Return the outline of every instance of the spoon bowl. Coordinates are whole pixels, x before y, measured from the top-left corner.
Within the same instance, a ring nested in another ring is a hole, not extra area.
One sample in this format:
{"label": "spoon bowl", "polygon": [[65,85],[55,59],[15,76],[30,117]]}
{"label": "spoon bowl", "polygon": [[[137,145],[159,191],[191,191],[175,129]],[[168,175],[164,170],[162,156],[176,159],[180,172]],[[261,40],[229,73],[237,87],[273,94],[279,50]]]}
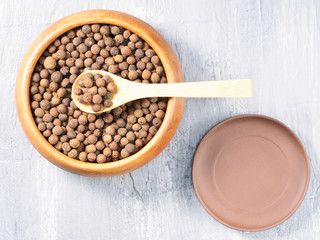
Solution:
{"label": "spoon bowl", "polygon": [[[108,112],[122,105],[127,102],[131,101],[133,100],[128,99],[130,96],[130,87],[135,87],[130,85],[134,85],[138,84],[124,79],[114,74],[110,73],[106,71],[98,70],[90,70],[84,72],[78,76],[74,83],[72,87],[72,96],[73,100],[78,108],[83,111],[88,112],[86,113],[100,114],[104,112]],[[108,75],[115,83],[117,88],[115,92],[111,94],[111,99],[113,104],[109,107],[107,108],[102,105],[101,110],[97,112],[93,111],[90,104],[83,103],[79,102],[77,95],[75,93],[75,89],[80,88],[79,84],[78,84],[80,80],[85,78],[88,73],[95,75],[95,74],[99,74],[103,76]]]}

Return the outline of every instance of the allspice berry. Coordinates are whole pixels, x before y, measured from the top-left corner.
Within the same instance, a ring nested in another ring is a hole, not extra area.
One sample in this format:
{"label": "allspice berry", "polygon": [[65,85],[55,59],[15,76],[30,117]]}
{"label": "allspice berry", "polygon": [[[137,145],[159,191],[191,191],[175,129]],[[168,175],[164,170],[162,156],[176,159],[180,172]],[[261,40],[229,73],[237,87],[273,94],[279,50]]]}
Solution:
{"label": "allspice berry", "polygon": [[64,142],[63,144],[62,142],[62,149],[64,152],[68,152],[71,151],[71,147],[69,143],[68,142]]}
{"label": "allspice berry", "polygon": [[86,152],[88,153],[92,153],[96,151],[96,149],[95,145],[91,144],[87,146],[86,147]]}
{"label": "allspice berry", "polygon": [[102,97],[99,95],[97,94],[93,96],[92,101],[94,104],[100,104],[102,101]]}
{"label": "allspice berry", "polygon": [[97,141],[98,140],[96,136],[92,134],[92,135],[89,136],[88,139],[89,144],[95,144]]}
{"label": "allspice berry", "polygon": [[57,59],[53,59],[55,58],[49,56],[48,58],[47,56],[44,62],[44,67],[47,69],[51,70],[55,68],[57,63],[56,60]]}
{"label": "allspice berry", "polygon": [[99,154],[97,157],[97,162],[100,163],[105,163],[107,159],[105,155],[103,154]]}
{"label": "allspice berry", "polygon": [[125,146],[125,150],[129,152],[130,153],[136,152],[135,151],[136,148],[134,144],[130,143]]}
{"label": "allspice berry", "polygon": [[93,162],[96,160],[96,153],[92,152],[90,153],[89,153],[87,157],[88,159],[88,161]]}
{"label": "allspice berry", "polygon": [[85,103],[90,103],[92,99],[92,94],[90,93],[86,93],[83,95],[83,99]]}
{"label": "allspice berry", "polygon": [[115,92],[116,88],[116,85],[112,82],[110,82],[107,86],[107,90],[110,92]]}
{"label": "allspice berry", "polygon": [[102,150],[105,148],[105,143],[104,145],[103,141],[98,141],[95,145],[97,150],[101,151]]}
{"label": "allspice berry", "polygon": [[94,112],[99,112],[101,109],[101,105],[97,104],[93,104],[95,105],[91,105],[93,106],[91,107]]}
{"label": "allspice berry", "polygon": [[49,143],[53,145],[55,145],[59,140],[58,136],[53,134],[48,138]]}
{"label": "allspice berry", "polygon": [[115,134],[115,130],[112,126],[108,126],[105,131],[106,131],[106,134],[110,135],[114,135]]}
{"label": "allspice berry", "polygon": [[117,150],[118,148],[118,144],[114,141],[110,143],[109,146],[111,150]]}
{"label": "allspice berry", "polygon": [[112,136],[110,135],[103,135],[103,141],[107,144],[111,142],[112,140]]}
{"label": "allspice berry", "polygon": [[81,152],[79,155],[79,160],[84,162],[87,161],[87,153],[85,152]]}
{"label": "allspice berry", "polygon": [[121,157],[124,158],[131,156],[130,155],[130,154],[126,149],[122,149],[121,152]]}
{"label": "allspice berry", "polygon": [[36,108],[34,111],[35,116],[39,117],[43,117],[45,113],[45,111],[41,108]]}
{"label": "allspice berry", "polygon": [[72,158],[76,158],[78,155],[78,153],[76,149],[72,149],[68,154],[68,156]]}
{"label": "allspice berry", "polygon": [[60,136],[63,132],[63,128],[60,126],[56,126],[52,129],[52,133],[58,136]]}
{"label": "allspice berry", "polygon": [[112,150],[108,147],[107,147],[103,150],[103,154],[107,157],[110,157],[112,153]]}
{"label": "allspice berry", "polygon": [[102,78],[98,78],[96,81],[96,85],[99,87],[104,87],[106,83],[104,79]]}
{"label": "allspice berry", "polygon": [[80,141],[78,139],[74,138],[75,139],[71,139],[70,142],[70,146],[73,148],[78,148],[80,145]]}

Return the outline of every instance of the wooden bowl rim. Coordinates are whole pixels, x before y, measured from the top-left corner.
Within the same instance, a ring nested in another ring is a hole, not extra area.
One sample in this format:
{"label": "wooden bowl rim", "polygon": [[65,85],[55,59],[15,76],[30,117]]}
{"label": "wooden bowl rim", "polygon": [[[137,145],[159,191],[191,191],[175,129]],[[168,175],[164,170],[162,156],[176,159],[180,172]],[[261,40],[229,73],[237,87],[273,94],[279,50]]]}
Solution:
{"label": "wooden bowl rim", "polygon": [[45,138],[38,129],[33,118],[30,105],[29,94],[29,90],[31,79],[31,75],[38,60],[47,47],[57,38],[67,31],[86,24],[102,23],[120,26],[135,33],[145,40],[155,51],[161,60],[167,76],[168,82],[182,82],[184,81],[181,67],[177,57],[169,44],[158,32],[145,22],[128,14],[111,10],[89,10],[72,14],[61,19],[52,24],[47,28],[36,38],[27,51],[20,65],[16,79],[15,96],[17,113],[21,124],[26,135],[34,147],[47,159],[54,164],[63,169],[81,175],[99,177],[121,175],[132,171],[143,166],[157,156],[167,145],[174,135],[178,127],[182,117],[184,105],[184,98],[169,98],[165,117],[161,126],[156,134],[148,144],[135,154],[127,158],[114,162],[100,164],[96,163],[84,162],[70,158],[53,147]]}

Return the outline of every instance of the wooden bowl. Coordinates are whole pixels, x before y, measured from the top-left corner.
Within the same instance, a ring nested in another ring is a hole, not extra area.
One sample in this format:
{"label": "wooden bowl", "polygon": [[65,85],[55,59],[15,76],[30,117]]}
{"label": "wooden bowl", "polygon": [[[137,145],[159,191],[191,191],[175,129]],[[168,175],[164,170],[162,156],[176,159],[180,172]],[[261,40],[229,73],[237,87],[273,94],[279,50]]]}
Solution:
{"label": "wooden bowl", "polygon": [[112,176],[124,174],[132,171],[146,164],[158,155],[168,144],[178,128],[183,112],[184,102],[184,98],[169,98],[165,117],[161,126],[156,134],[148,144],[135,154],[127,158],[114,162],[100,164],[96,163],[84,162],[70,158],[56,149],[49,143],[38,129],[33,118],[30,105],[29,90],[31,80],[31,76],[38,60],[47,47],[57,38],[67,31],[86,24],[101,23],[120,26],[135,33],[145,40],[155,51],[159,57],[165,70],[168,82],[183,82],[183,73],[177,57],[167,41],[154,29],[151,26],[139,19],[127,14],[115,11],[107,10],[92,10],[76,13],[65,17],[51,25],[40,34],[28,49],[21,63],[18,73],[16,83],[15,94],[16,106],[19,119],[25,133],[32,144],[44,157],[54,164],[63,169],[81,175],[99,177]]}

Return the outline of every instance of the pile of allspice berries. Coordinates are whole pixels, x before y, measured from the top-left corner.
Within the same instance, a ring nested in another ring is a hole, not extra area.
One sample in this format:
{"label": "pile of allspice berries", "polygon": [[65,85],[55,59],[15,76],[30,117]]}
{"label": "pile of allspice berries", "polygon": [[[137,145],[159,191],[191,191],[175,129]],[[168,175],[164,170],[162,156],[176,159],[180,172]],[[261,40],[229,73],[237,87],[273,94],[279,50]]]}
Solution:
{"label": "pile of allspice berries", "polygon": [[[51,43],[39,59],[33,72],[30,87],[30,103],[35,122],[39,130],[51,145],[69,157],[83,161],[102,163],[119,160],[130,156],[138,151],[151,140],[158,130],[164,118],[167,105],[167,98],[153,98],[134,101],[102,114],[89,114],[78,109],[71,96],[72,85],[77,77],[82,73],[88,70],[103,70],[120,76],[131,81],[142,83],[166,83],[167,79],[161,62],[154,50],[142,39],[137,34],[118,26],[102,24],[93,24],[79,27],[65,33]],[[106,77],[96,76],[89,76],[87,80],[83,82],[83,87],[77,96],[85,102],[92,103],[95,111],[99,111],[102,106],[108,106],[113,103],[109,96],[115,89]]]}

